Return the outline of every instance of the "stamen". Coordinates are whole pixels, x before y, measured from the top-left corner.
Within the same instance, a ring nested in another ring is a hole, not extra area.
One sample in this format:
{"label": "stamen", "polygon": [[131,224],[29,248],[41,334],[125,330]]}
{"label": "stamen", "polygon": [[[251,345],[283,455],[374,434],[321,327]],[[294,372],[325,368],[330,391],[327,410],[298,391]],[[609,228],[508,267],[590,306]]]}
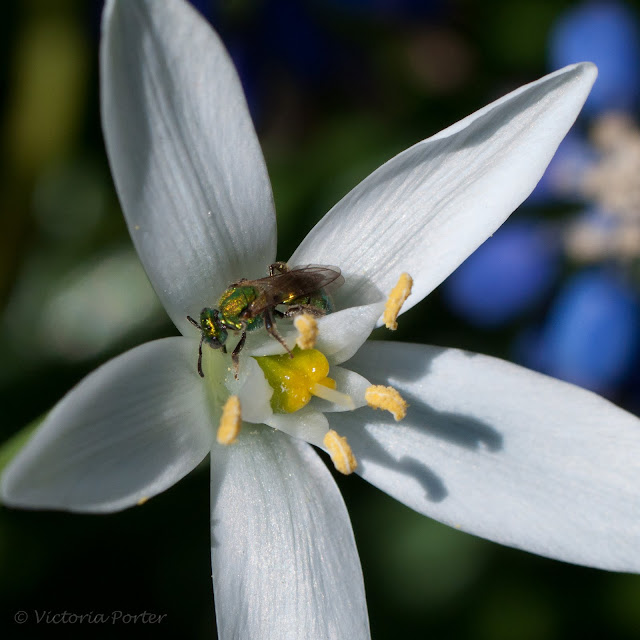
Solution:
{"label": "stamen", "polygon": [[296,340],[296,344],[303,350],[313,349],[316,343],[318,334],[318,327],[316,319],[310,314],[305,313],[295,317],[294,322],[294,327],[298,330],[299,334]]}
{"label": "stamen", "polygon": [[217,442],[224,445],[232,444],[236,439],[241,429],[241,408],[238,396],[232,395],[227,400],[224,406],[217,433]]}
{"label": "stamen", "polygon": [[[330,378],[325,378],[325,380],[320,383],[314,385],[311,389],[311,393],[316,396],[340,406],[348,410],[355,410],[355,404],[352,398],[347,394],[342,393],[335,390],[335,381]],[[329,382],[333,382],[333,387],[329,387]]]}
{"label": "stamen", "polygon": [[394,417],[396,421],[402,420],[406,415],[408,404],[400,395],[396,389],[390,386],[386,387],[382,385],[373,385],[368,387],[365,393],[365,399],[369,406],[376,409],[382,409],[391,413]]}
{"label": "stamen", "polygon": [[398,316],[403,304],[409,296],[411,292],[413,281],[410,275],[406,273],[402,273],[396,285],[389,295],[383,314],[383,320],[387,328],[391,330],[396,330],[398,326],[397,321]]}
{"label": "stamen", "polygon": [[337,432],[333,430],[329,430],[326,434],[323,441],[330,455],[336,469],[341,473],[348,475],[354,472],[357,467],[357,462],[347,441],[346,437],[339,436]]}

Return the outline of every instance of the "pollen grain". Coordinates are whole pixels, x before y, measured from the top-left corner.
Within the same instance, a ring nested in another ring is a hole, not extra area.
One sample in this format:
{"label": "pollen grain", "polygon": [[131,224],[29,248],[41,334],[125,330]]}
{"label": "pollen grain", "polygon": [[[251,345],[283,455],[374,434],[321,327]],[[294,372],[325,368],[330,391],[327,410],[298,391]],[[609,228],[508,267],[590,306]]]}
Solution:
{"label": "pollen grain", "polygon": [[299,335],[296,340],[296,344],[303,350],[313,349],[316,343],[318,334],[318,327],[316,319],[311,314],[303,313],[303,314],[296,316],[294,320],[294,325],[299,333]]}
{"label": "pollen grain", "polygon": [[329,430],[324,437],[323,441],[326,448],[331,457],[333,463],[337,471],[346,475],[353,473],[357,467],[357,462],[353,453],[347,441],[346,437],[340,436],[335,430]]}
{"label": "pollen grain", "polygon": [[224,406],[217,433],[217,442],[224,445],[232,444],[236,439],[240,431],[242,422],[241,415],[241,406],[238,396],[232,395],[227,400]]}
{"label": "pollen grain", "polygon": [[413,282],[411,276],[407,273],[402,273],[397,283],[390,293],[386,303],[383,315],[383,321],[388,329],[392,330],[396,330],[398,326],[397,322],[397,318],[404,303],[411,293]]}
{"label": "pollen grain", "polygon": [[399,392],[394,387],[379,385],[373,385],[368,387],[365,393],[365,399],[369,406],[376,409],[382,409],[391,413],[394,417],[396,421],[402,420],[406,415],[408,404],[401,396]]}

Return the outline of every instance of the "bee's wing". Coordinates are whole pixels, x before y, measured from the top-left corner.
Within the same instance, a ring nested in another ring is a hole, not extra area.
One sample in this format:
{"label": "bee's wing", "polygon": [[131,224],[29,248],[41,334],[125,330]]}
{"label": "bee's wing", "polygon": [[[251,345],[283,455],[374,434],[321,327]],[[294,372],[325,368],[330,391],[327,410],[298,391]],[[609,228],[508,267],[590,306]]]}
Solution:
{"label": "bee's wing", "polygon": [[297,298],[331,286],[331,290],[344,282],[339,268],[325,265],[304,265],[295,267],[288,271],[256,280],[243,282],[244,285],[255,287],[260,293],[256,299],[250,304],[245,313],[247,317],[255,317],[262,313],[269,308],[282,304],[293,297]]}
{"label": "bee's wing", "polygon": [[290,271],[254,280],[247,280],[242,283],[245,286],[250,286],[255,288],[259,293],[255,300],[249,304],[243,315],[250,318],[256,317],[269,308],[273,308],[283,303],[283,300],[287,297],[292,285],[293,278]]}
{"label": "bee's wing", "polygon": [[309,265],[301,265],[293,267],[290,273],[297,274],[297,277],[302,277],[309,282],[309,288],[299,295],[303,295],[314,292],[320,289],[326,289],[329,293],[341,286],[344,282],[344,278],[339,267],[327,265],[307,264]]}

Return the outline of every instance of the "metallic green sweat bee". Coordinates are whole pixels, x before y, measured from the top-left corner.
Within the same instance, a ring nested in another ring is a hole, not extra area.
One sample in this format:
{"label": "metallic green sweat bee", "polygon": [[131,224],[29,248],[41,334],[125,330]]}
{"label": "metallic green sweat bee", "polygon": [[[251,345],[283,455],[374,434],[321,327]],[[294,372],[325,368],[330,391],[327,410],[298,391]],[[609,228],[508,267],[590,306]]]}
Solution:
{"label": "metallic green sweat bee", "polygon": [[232,352],[232,359],[236,379],[239,363],[239,354],[245,343],[247,333],[263,326],[271,336],[280,342],[291,356],[291,352],[276,329],[275,318],[291,317],[304,313],[309,313],[315,316],[323,316],[332,311],[331,299],[325,289],[330,285],[334,289],[344,282],[339,268],[331,266],[309,265],[290,268],[285,262],[277,262],[269,265],[269,276],[255,280],[243,279],[230,285],[222,294],[216,308],[202,308],[199,323],[188,315],[188,321],[201,331],[197,368],[200,376],[204,377],[202,366],[202,343],[226,353],[226,342],[229,331],[242,332],[241,338]]}

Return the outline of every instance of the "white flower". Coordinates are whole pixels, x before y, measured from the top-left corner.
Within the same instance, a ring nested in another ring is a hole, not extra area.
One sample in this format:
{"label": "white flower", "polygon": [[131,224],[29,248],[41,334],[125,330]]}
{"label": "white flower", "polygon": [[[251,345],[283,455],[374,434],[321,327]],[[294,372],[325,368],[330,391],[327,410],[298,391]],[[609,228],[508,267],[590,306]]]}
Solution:
{"label": "white flower", "polygon": [[[223,289],[241,277],[260,278],[275,258],[276,227],[267,171],[235,71],[218,38],[192,8],[179,0],[110,0],[105,9],[101,58],[103,127],[113,175],[135,246],[157,293],[183,336],[145,344],[103,365],[62,399],[3,475],[2,498],[10,506],[107,513],[138,504],[174,484],[211,452],[213,581],[220,638],[367,638],[369,634],[361,570],[347,512],[329,471],[303,438],[320,445],[329,426],[349,441],[363,477],[421,513],[498,542],[566,561],[616,570],[637,571],[640,567],[640,519],[636,501],[640,478],[640,421],[589,392],[489,357],[436,347],[365,341],[381,315],[380,293],[388,294],[402,271],[413,275],[414,287],[405,309],[419,302],[484,241],[530,193],[584,102],[597,73],[592,64],[573,65],[523,87],[388,161],[337,204],[309,234],[288,262],[338,265],[346,279],[336,298],[337,311],[321,319],[318,349],[327,356],[338,388],[362,408],[350,411],[317,399],[295,413],[274,413],[268,401],[272,392],[253,356],[283,351],[263,329],[249,334],[236,382],[230,372],[230,356],[204,346],[205,378],[196,373],[199,334],[186,319],[215,304]],[[402,422],[362,405],[368,382],[396,387],[411,405]],[[239,395],[245,422],[236,442],[228,447],[214,441],[222,403],[231,393]]]}

